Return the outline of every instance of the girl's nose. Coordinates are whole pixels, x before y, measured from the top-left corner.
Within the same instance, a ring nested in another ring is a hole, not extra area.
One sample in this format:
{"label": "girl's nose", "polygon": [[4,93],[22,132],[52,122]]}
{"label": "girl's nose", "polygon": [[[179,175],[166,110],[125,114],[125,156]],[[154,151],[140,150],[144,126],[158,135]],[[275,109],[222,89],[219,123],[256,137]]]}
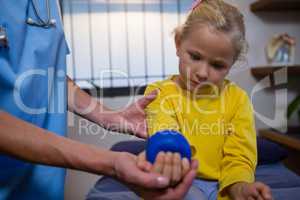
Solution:
{"label": "girl's nose", "polygon": [[208,78],[208,68],[207,64],[204,63],[202,64],[199,66],[198,65],[198,70],[197,68],[196,74],[195,74],[198,81],[206,81]]}

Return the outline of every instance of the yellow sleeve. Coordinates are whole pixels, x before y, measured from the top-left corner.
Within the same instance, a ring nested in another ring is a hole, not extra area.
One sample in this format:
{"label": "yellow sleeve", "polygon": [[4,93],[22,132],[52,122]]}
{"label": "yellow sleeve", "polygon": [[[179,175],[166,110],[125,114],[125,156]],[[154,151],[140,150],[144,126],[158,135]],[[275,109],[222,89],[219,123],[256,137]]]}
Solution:
{"label": "yellow sleeve", "polygon": [[239,103],[236,107],[236,112],[234,116],[231,121],[232,133],[226,137],[224,146],[223,151],[224,156],[221,163],[221,167],[220,190],[221,192],[226,187],[234,183],[239,182],[254,182],[254,174],[257,162],[257,156],[256,135],[254,118],[252,105],[246,93],[243,92],[243,94],[240,99]]}
{"label": "yellow sleeve", "polygon": [[179,127],[176,119],[176,115],[172,106],[168,100],[168,96],[160,86],[159,83],[155,83],[150,85],[146,88],[145,95],[146,95],[153,91],[153,90],[158,89],[159,93],[155,100],[148,105],[146,109],[147,118],[148,134],[151,135],[155,134],[157,131],[166,130],[175,130],[179,131]]}

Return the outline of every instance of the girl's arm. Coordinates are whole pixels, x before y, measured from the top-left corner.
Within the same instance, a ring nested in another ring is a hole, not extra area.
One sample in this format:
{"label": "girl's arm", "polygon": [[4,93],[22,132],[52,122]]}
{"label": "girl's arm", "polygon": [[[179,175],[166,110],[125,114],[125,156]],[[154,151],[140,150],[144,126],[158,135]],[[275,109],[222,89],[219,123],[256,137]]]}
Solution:
{"label": "girl's arm", "polygon": [[221,171],[220,188],[221,194],[228,193],[231,199],[235,200],[242,199],[256,199],[271,200],[272,196],[269,187],[262,183],[258,182],[254,182],[254,176],[257,160],[256,135],[253,110],[252,105],[246,93],[244,92],[240,95],[239,102],[236,106],[236,111],[232,120],[231,121],[231,126],[232,130],[231,134],[226,137],[224,147],[223,149],[224,157],[222,161]]}
{"label": "girl's arm", "polygon": [[246,93],[244,91],[242,92],[234,93],[235,99],[239,99],[237,103],[230,102],[236,105],[231,109],[235,109],[234,115],[232,119],[228,125],[231,129],[230,133],[226,136],[224,144],[223,151],[224,156],[221,165],[220,191],[221,191],[228,186],[238,182],[246,182],[250,183],[254,182],[254,174],[256,166],[257,160],[256,133],[254,121],[253,110],[251,103]]}

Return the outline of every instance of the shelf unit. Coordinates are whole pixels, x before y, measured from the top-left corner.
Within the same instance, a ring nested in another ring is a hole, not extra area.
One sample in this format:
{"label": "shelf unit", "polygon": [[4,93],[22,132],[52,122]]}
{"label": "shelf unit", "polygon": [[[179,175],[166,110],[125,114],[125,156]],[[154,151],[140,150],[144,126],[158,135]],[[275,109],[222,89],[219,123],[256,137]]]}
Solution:
{"label": "shelf unit", "polygon": [[300,134],[298,133],[289,134],[287,133],[280,133],[276,131],[268,129],[264,129],[266,130],[259,130],[259,132],[260,136],[261,136],[272,141],[293,149],[300,151]]}
{"label": "shelf unit", "polygon": [[[267,129],[263,130],[259,130],[260,136],[269,140],[285,146],[288,150],[288,158],[284,162],[285,165],[299,175],[300,175],[300,128],[298,127],[294,129],[289,128],[288,132],[284,134],[274,130]],[[277,12],[281,14],[287,13],[291,11],[299,13],[300,11],[300,0],[257,0],[250,5],[250,10],[255,13],[266,12]],[[265,77],[269,77],[271,82],[271,86],[275,86],[274,76],[274,72],[281,69],[286,68],[287,70],[288,77],[300,77],[300,63],[299,65],[285,66],[259,66],[251,68],[251,73],[256,79],[260,79]],[[300,80],[299,78],[296,80]]]}
{"label": "shelf unit", "polygon": [[294,65],[292,66],[259,66],[251,68],[251,72],[254,77],[259,78],[263,78],[267,76],[271,76],[273,75],[275,71],[282,69],[286,67],[288,72],[288,76],[300,76],[300,65]]}
{"label": "shelf unit", "polygon": [[257,1],[251,4],[250,8],[252,12],[269,11],[300,11],[300,1],[298,0],[257,0]]}

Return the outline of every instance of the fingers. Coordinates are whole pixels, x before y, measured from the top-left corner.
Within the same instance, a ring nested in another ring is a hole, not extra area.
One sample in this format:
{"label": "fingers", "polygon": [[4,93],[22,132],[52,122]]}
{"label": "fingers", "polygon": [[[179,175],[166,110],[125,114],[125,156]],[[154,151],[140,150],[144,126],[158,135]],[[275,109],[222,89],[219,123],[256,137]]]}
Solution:
{"label": "fingers", "polygon": [[158,174],[154,173],[150,173],[141,171],[142,170],[137,169],[134,176],[132,178],[135,180],[131,182],[133,183],[131,184],[143,186],[141,187],[145,188],[152,189],[162,189],[168,187],[170,183],[170,180],[167,178]]}
{"label": "fingers", "polygon": [[137,165],[138,160],[144,161],[142,160],[144,159],[142,155],[140,155],[139,158],[135,158],[127,156],[127,157],[125,162],[120,163],[120,165],[124,163],[124,165],[128,165],[124,168],[117,169],[118,173],[122,175],[120,178],[125,182],[128,183],[150,189],[162,189],[168,187],[170,183],[170,181],[168,178],[156,173],[152,173],[146,172],[140,169]]}
{"label": "fingers", "polygon": [[263,198],[263,199],[267,200],[271,200],[273,199],[271,193],[271,189],[269,188],[270,187],[260,182],[255,182],[254,184],[256,188],[260,194]]}
{"label": "fingers", "polygon": [[272,200],[272,197],[270,188],[266,185],[262,183],[258,182],[254,182],[256,183],[247,184],[247,186],[244,192],[245,192],[245,196],[246,196],[248,200]]}
{"label": "fingers", "polygon": [[198,167],[198,163],[194,160],[191,164],[192,168],[191,169],[184,178],[182,182],[181,182],[175,187],[174,188],[170,187],[167,188],[162,190],[155,190],[151,189],[140,191],[142,190],[136,189],[135,190],[139,195],[140,193],[142,198],[146,200],[147,199],[167,200],[179,200],[183,199],[192,184],[193,181],[196,176],[196,172]]}
{"label": "fingers", "polygon": [[155,90],[153,91],[146,96],[143,97],[137,101],[137,105],[141,108],[143,109],[147,107],[147,105],[151,103],[157,96],[158,92],[158,90]]}
{"label": "fingers", "polygon": [[149,135],[148,134],[147,122],[145,118],[143,121],[139,126],[137,132],[136,130],[137,134],[136,136],[138,136],[138,137],[143,139],[147,139]]}
{"label": "fingers", "polygon": [[254,199],[258,199],[260,195],[259,192],[253,184],[248,184],[247,182],[247,186],[246,195],[249,196],[253,197]]}
{"label": "fingers", "polygon": [[[160,152],[157,156],[154,164],[153,167],[152,171],[163,175],[164,176],[170,179],[171,183],[171,185],[175,185],[187,174],[190,169],[190,164],[189,160],[185,157],[182,161],[179,153],[173,153],[169,152],[165,153],[164,152]],[[198,168],[194,169],[197,170],[197,169]]]}
{"label": "fingers", "polygon": [[162,174],[166,177],[170,178],[171,180],[172,176],[172,172],[173,164],[172,165],[173,154],[171,152],[167,152],[165,155],[164,163],[162,171]]}
{"label": "fingers", "polygon": [[188,159],[187,158],[183,158],[182,161],[182,175],[185,176],[189,170],[190,168],[190,163]]}
{"label": "fingers", "polygon": [[180,181],[182,177],[181,168],[181,157],[179,153],[175,153],[167,152],[165,156],[164,163],[163,171],[163,175],[169,178],[170,178],[171,184],[172,185],[174,186],[175,185]]}
{"label": "fingers", "polygon": [[262,196],[260,194],[256,200],[264,200]]}
{"label": "fingers", "polygon": [[178,199],[183,199],[183,198],[189,189],[192,184],[193,181],[196,176],[198,166],[198,162],[197,161],[193,161],[191,165],[192,166],[191,170],[187,173],[182,182],[177,185],[174,190],[176,197],[178,197]]}
{"label": "fingers", "polygon": [[165,157],[165,153],[163,152],[159,152],[159,153],[156,157],[155,164],[154,162],[153,170],[151,171],[161,174],[163,173],[164,163]]}
{"label": "fingers", "polygon": [[193,169],[197,171],[198,169],[199,164],[197,160],[192,160],[191,167],[191,169]]}
{"label": "fingers", "polygon": [[138,155],[137,160],[137,166],[142,170],[146,172],[150,172],[152,166],[146,159],[146,155],[144,150],[143,152]]}
{"label": "fingers", "polygon": [[176,185],[181,179],[183,174],[182,173],[181,161],[181,157],[179,153],[175,153],[173,156],[173,165],[172,172],[171,183],[172,185]]}
{"label": "fingers", "polygon": [[140,153],[137,158],[139,162],[140,161],[146,161],[146,152],[144,151]]}
{"label": "fingers", "polygon": [[260,195],[258,191],[255,192],[257,193],[247,198],[249,199],[250,197],[250,199],[259,200],[264,200],[261,195]]}

